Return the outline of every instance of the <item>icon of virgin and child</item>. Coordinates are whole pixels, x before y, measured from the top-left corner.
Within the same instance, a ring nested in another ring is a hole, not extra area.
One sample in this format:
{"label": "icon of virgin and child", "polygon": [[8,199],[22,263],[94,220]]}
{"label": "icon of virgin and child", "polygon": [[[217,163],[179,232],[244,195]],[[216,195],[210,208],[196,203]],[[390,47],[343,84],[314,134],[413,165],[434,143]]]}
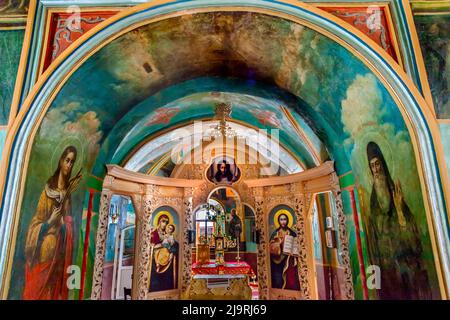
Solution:
{"label": "icon of virgin and child", "polygon": [[154,221],[154,228],[151,233],[152,257],[150,279],[150,292],[155,292],[176,289],[178,281],[178,259],[179,245],[176,239],[176,226],[173,220],[173,215],[167,211],[161,211],[156,214]]}

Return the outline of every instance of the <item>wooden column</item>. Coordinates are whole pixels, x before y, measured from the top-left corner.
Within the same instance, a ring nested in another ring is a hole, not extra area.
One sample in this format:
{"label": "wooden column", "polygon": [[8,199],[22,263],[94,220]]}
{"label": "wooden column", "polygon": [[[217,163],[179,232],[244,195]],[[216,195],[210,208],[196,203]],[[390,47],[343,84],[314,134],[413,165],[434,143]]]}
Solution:
{"label": "wooden column", "polygon": [[192,228],[193,202],[193,192],[192,188],[185,188],[183,205],[184,209],[184,230],[182,242],[183,244],[182,270],[181,291],[182,293],[186,292],[191,280],[192,260],[192,248],[189,242],[189,232]]}
{"label": "wooden column", "polygon": [[312,242],[311,227],[308,222],[308,214],[311,204],[313,198],[311,193],[303,194],[303,188],[296,184],[290,186],[293,193],[293,200],[297,223],[296,222],[297,238],[299,242],[299,252],[300,254],[298,260],[299,264],[298,271],[300,286],[301,298],[308,300],[314,298],[314,278],[315,270],[313,253],[311,249],[313,248]]}
{"label": "wooden column", "polygon": [[151,246],[151,227],[152,229],[151,216],[155,208],[156,210],[154,201],[155,197],[155,190],[156,186],[151,185],[147,185],[143,197],[142,206],[142,210],[140,210],[140,214],[136,216],[135,253],[133,273],[132,300],[145,300],[149,291],[150,271],[150,266],[152,257]]}
{"label": "wooden column", "polygon": [[108,190],[103,190],[101,196],[99,214],[98,225],[96,239],[96,250],[94,266],[93,279],[93,285],[91,295],[91,300],[100,300],[102,291],[102,281],[104,264],[106,244],[107,231],[108,227],[108,219],[110,207],[110,203],[112,195],[112,192]]}
{"label": "wooden column", "polygon": [[340,189],[336,186],[333,190],[333,194],[335,199],[337,212],[338,222],[338,234],[340,251],[340,255],[342,259],[343,263],[345,279],[345,298],[348,300],[354,300],[354,290],[353,285],[352,272],[350,262],[350,257],[348,245],[349,240],[348,235],[346,228],[346,218],[344,213],[343,208],[341,193]]}

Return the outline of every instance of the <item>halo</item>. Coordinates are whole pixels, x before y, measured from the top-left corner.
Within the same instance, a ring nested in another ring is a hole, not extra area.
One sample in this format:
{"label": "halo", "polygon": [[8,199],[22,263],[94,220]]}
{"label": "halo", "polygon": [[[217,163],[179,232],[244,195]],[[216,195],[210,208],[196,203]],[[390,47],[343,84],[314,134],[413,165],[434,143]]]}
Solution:
{"label": "halo", "polygon": [[[168,225],[169,224],[174,224],[174,220],[172,215],[169,211],[165,210],[161,210],[154,216],[152,225],[155,229],[157,227],[157,223],[160,216],[163,215],[167,215],[169,219]],[[175,225],[175,234],[177,230]]]}
{"label": "halo", "polygon": [[80,138],[75,136],[71,136],[59,142],[54,149],[51,160],[50,166],[48,166],[48,176],[50,177],[56,169],[58,167],[58,163],[59,159],[65,148],[71,145],[77,149],[77,158],[72,169],[72,173],[77,173],[85,162],[85,147]]}
{"label": "halo", "polygon": [[288,218],[289,219],[288,226],[290,228],[292,228],[294,220],[293,216],[291,212],[285,209],[279,209],[275,214],[273,219],[275,227],[277,230],[280,226],[280,225],[278,221],[278,217],[282,214],[285,214]]}
{"label": "halo", "polygon": [[390,174],[394,178],[396,175],[397,167],[397,163],[394,158],[394,152],[391,145],[388,140],[384,136],[377,132],[368,132],[361,136],[360,141],[364,143],[357,149],[362,149],[363,154],[365,154],[365,161],[369,167],[367,160],[367,153],[366,148],[368,143],[371,141],[375,142],[379,147],[388,166]]}

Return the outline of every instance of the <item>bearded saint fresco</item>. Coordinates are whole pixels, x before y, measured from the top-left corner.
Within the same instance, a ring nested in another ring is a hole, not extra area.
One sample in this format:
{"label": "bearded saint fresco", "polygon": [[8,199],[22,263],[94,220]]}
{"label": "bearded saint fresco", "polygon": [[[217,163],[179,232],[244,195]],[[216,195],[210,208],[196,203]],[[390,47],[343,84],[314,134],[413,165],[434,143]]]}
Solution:
{"label": "bearded saint fresco", "polygon": [[221,157],[220,159],[216,159],[211,165],[208,170],[207,178],[214,183],[219,184],[225,184],[230,185],[238,180],[240,176],[240,172],[239,168],[235,165],[234,159],[227,159]]}
{"label": "bearded saint fresco", "polygon": [[157,219],[157,224],[155,228],[151,233],[152,257],[150,277],[150,292],[154,292],[175,289],[177,288],[178,278],[178,274],[177,270],[178,266],[178,257],[179,245],[175,238],[174,232],[176,228],[175,224],[170,223],[170,213],[164,214],[163,212]]}
{"label": "bearded saint fresco", "polygon": [[367,155],[373,182],[370,200],[370,212],[368,218],[367,235],[369,260],[371,264],[379,266],[381,273],[381,287],[378,291],[379,299],[432,299],[427,273],[422,264],[422,245],[420,239],[420,233],[410,209],[405,201],[401,186],[399,181],[394,182],[389,172],[386,162],[379,146],[373,142],[369,142],[367,146]]}
{"label": "bearded saint fresco", "polygon": [[237,215],[236,210],[237,209],[233,208],[230,213],[230,217],[228,233],[232,238],[237,239],[237,241],[239,241],[242,230],[242,223],[241,218]]}
{"label": "bearded saint fresco", "polygon": [[283,254],[283,249],[286,234],[295,238],[297,238],[297,233],[289,227],[289,218],[287,214],[281,213],[283,214],[278,215],[277,219],[279,226],[271,235],[269,244],[270,252],[271,278],[272,288],[292,290],[300,290],[300,286],[298,274],[298,259],[296,256]]}
{"label": "bearded saint fresco", "polygon": [[67,146],[61,155],[56,170],[48,180],[40,196],[36,210],[28,228],[25,247],[26,264],[25,269],[25,282],[23,294],[23,299],[30,299],[34,300],[41,299],[64,300],[68,298],[68,290],[66,282],[68,276],[67,267],[72,264],[73,230],[71,211],[71,194],[77,187],[81,179],[81,169],[74,178],[71,178],[72,169],[76,160],[77,154],[76,148],[72,146]]}

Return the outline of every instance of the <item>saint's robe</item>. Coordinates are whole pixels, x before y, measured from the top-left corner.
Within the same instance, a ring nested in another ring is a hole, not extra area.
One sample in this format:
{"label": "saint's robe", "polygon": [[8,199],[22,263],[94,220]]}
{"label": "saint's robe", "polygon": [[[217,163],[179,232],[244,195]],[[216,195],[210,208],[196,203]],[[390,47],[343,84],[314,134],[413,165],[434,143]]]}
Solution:
{"label": "saint's robe", "polygon": [[285,231],[280,227],[272,233],[270,240],[270,248],[271,256],[270,254],[271,274],[272,288],[275,288],[291,290],[300,290],[300,286],[298,272],[298,261],[297,257],[283,254],[284,237],[287,235],[293,236],[295,239],[298,235],[288,227]]}
{"label": "saint's robe", "polygon": [[[67,280],[68,276],[67,269],[72,263],[72,248],[73,244],[72,223],[72,218],[70,214],[70,197],[65,195],[65,191],[61,191],[51,188],[47,183],[44,190],[41,194],[36,211],[29,225],[26,239],[25,252],[26,259],[25,272],[25,282],[23,294],[23,299],[28,300],[64,300],[68,298],[68,293]],[[61,220],[50,225],[48,221],[54,211],[61,214]]]}
{"label": "saint's robe", "polygon": [[377,194],[373,188],[371,195],[370,204],[370,210],[367,229],[368,249],[370,263],[374,265],[379,266],[381,274],[381,288],[378,290],[379,298],[383,300],[412,299],[431,299],[431,293],[427,271],[423,268],[422,253],[423,250],[420,238],[420,233],[413,216],[407,204],[403,201],[402,206],[402,211],[406,221],[406,226],[401,226],[399,222],[397,210],[394,204],[392,191],[390,191],[390,202],[388,212],[383,212],[378,199]]}
{"label": "saint's robe", "polygon": [[[151,243],[153,247],[152,262],[150,280],[150,292],[155,292],[169,290],[177,288],[178,276],[177,268],[178,248],[179,246],[177,241],[175,241],[170,250],[162,246],[162,235],[160,235],[158,229],[156,229],[151,232]],[[157,267],[155,258],[156,256],[157,250],[168,250],[169,253],[173,253],[172,257],[164,267],[157,271]],[[161,245],[161,247],[155,248],[156,245]]]}

